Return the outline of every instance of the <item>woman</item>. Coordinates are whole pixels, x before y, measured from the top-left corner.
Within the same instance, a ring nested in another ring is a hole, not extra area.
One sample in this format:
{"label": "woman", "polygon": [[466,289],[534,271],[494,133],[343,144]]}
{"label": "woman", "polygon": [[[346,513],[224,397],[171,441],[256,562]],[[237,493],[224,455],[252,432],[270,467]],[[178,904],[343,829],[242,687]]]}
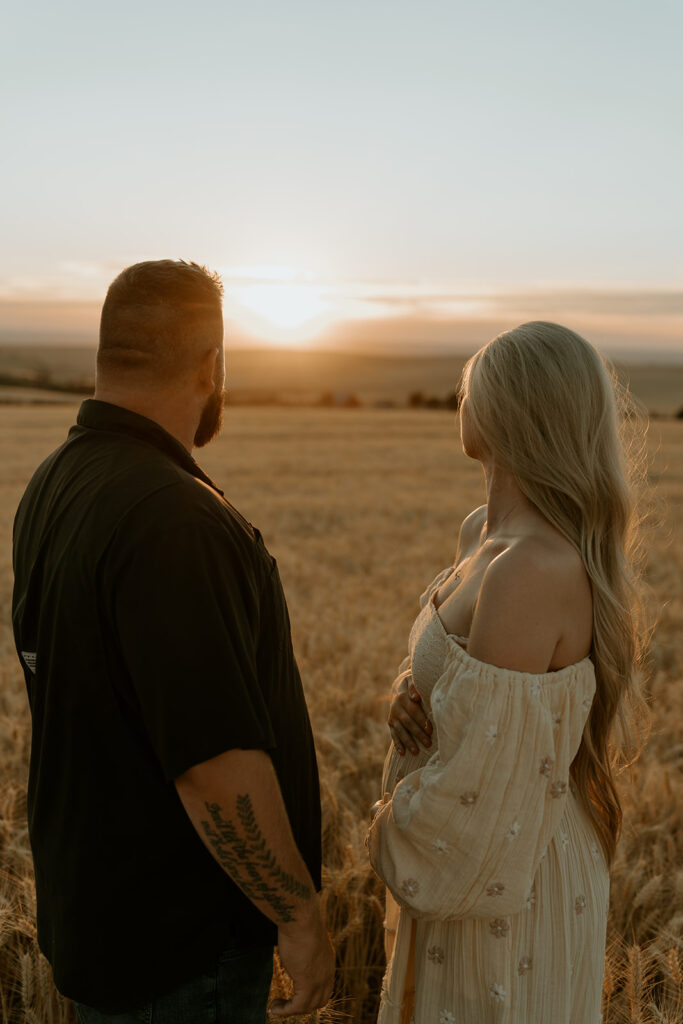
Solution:
{"label": "woman", "polygon": [[385,761],[382,798],[367,838],[372,866],[387,885],[387,967],[379,1021],[388,1024],[599,1024],[611,864],[622,816],[613,778],[612,728],[629,701],[639,703],[634,671],[644,652],[635,562],[637,525],[630,479],[632,466],[621,440],[616,386],[597,351],[574,332],[554,324],[535,321],[499,335],[466,363],[459,391],[462,450],[483,465],[488,501],[462,522],[454,566],[442,571],[426,590],[394,688],[389,721],[393,742]]}

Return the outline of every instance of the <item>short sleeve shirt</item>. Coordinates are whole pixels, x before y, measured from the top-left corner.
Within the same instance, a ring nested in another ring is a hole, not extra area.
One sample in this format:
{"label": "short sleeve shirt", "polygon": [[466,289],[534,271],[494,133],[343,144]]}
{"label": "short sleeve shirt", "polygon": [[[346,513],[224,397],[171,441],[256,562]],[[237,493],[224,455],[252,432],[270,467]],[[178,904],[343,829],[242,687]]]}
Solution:
{"label": "short sleeve shirt", "polygon": [[13,623],[32,713],[32,749],[29,779],[29,829],[35,864],[39,943],[52,965],[57,986],[66,996],[110,1012],[126,1010],[208,967],[228,941],[273,944],[277,932],[212,858],[191,824],[172,782],[190,767],[234,748],[266,750],[272,759],[297,845],[317,887],[320,883],[320,797],[314,745],[303,690],[292,647],[288,613],[277,568],[259,533],[235,510],[180,443],[155,422],[112,404],[87,400],[65,442],[37,470],[22,499],[15,522]]}

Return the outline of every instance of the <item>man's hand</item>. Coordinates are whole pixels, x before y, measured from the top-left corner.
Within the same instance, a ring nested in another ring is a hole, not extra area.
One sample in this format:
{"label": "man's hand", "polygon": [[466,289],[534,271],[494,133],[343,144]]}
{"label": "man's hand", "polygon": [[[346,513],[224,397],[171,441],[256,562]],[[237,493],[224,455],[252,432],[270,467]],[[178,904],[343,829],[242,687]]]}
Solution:
{"label": "man's hand", "polygon": [[330,1000],[333,990],[335,963],[335,954],[321,917],[318,901],[309,919],[299,919],[296,923],[280,926],[278,933],[278,952],[282,965],[293,981],[295,991],[289,1000],[274,1000],[269,1009],[273,1015],[285,1017],[290,1015],[309,1013],[324,1006]]}
{"label": "man's hand", "polygon": [[388,723],[395,748],[400,755],[404,755],[406,747],[414,754],[418,753],[418,741],[426,750],[431,747],[433,726],[423,710],[420,696],[409,674],[405,674],[394,688],[394,696],[390,704]]}

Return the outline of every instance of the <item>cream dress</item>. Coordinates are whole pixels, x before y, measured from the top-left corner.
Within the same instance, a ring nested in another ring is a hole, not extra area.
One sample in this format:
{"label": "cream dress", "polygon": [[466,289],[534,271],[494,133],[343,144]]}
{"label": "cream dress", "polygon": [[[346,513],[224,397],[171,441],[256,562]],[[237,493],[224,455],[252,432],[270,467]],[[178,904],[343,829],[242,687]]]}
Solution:
{"label": "cream dress", "polygon": [[399,670],[411,675],[434,727],[432,749],[400,757],[391,745],[384,765],[383,788],[387,800],[374,819],[367,840],[372,866],[387,885],[387,968],[382,988],[379,1024],[589,1024],[599,1024],[609,892],[608,868],[593,828],[574,792],[568,769],[577,751],[595,690],[595,670],[589,658],[555,672],[532,674],[498,668],[472,658],[464,649],[467,638],[446,633],[435,606],[433,596],[454,569],[442,571],[421,597],[421,610],[410,633],[409,655]]}

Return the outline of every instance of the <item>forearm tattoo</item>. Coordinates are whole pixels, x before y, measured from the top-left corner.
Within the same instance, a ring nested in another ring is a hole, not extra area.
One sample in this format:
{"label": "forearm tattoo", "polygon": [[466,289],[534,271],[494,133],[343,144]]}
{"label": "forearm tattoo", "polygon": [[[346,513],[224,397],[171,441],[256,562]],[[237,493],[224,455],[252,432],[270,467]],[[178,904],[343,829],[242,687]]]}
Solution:
{"label": "forearm tattoo", "polygon": [[221,805],[214,803],[204,803],[211,820],[202,820],[201,824],[217,859],[249,899],[268,903],[276,913],[279,923],[288,923],[295,920],[295,903],[288,902],[287,896],[293,896],[308,901],[312,895],[311,888],[283,869],[270,849],[257,823],[251,799],[248,794],[237,796],[237,823],[223,817]]}

